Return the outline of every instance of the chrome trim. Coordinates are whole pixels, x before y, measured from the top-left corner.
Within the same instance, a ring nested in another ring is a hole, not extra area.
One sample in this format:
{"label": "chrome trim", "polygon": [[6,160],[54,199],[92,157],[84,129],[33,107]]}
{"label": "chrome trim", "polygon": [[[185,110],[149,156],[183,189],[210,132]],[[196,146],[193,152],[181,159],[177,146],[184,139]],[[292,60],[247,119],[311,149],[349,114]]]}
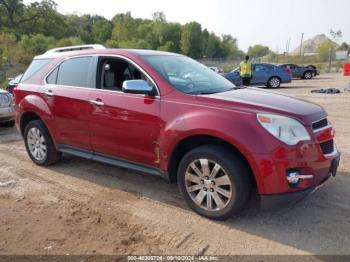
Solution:
{"label": "chrome trim", "polygon": [[329,157],[333,157],[337,155],[338,155],[339,152],[335,143],[334,141],[334,149],[332,153],[328,154],[324,154],[324,156],[328,158]]}
{"label": "chrome trim", "polygon": [[[323,117],[325,118],[322,118],[318,120],[311,123],[311,129],[313,125],[314,124],[318,122],[322,121],[326,119],[327,121],[328,117]],[[329,126],[329,121],[328,124]]]}
{"label": "chrome trim", "polygon": [[68,46],[51,49],[45,52],[44,55],[49,54],[65,52],[75,51],[88,50],[86,49],[97,50],[101,50],[106,49],[106,47],[102,45],[98,44],[92,44],[90,45],[84,45]]}
{"label": "chrome trim", "polygon": [[317,129],[313,130],[314,133],[317,133],[327,129],[332,128],[332,125],[328,124],[327,126]]}
{"label": "chrome trim", "polygon": [[[153,96],[156,97],[160,97],[160,93],[158,85],[156,83],[152,77],[140,66],[137,63],[130,59],[124,56],[119,55],[103,54],[86,54],[84,55],[79,55],[68,57],[64,59],[57,64],[45,75],[43,79],[44,83],[45,86],[49,85],[53,85],[48,83],[47,84],[47,79],[50,74],[64,62],[71,59],[83,57],[113,57],[123,59],[127,61],[133,65],[145,75],[152,83],[156,89],[157,95]],[[67,86],[68,87],[78,88],[89,89],[93,89],[101,91],[109,91],[109,92],[125,94],[124,92],[120,91],[109,90],[103,89],[93,88],[87,87]],[[132,94],[137,96],[140,94]],[[143,97],[146,95],[140,95]]]}
{"label": "chrome trim", "polygon": [[105,104],[101,101],[94,100],[90,100],[89,102],[94,105],[99,106],[104,106]]}
{"label": "chrome trim", "polygon": [[51,91],[47,91],[43,93],[45,94],[45,95],[50,97],[54,96],[54,93]]}
{"label": "chrome trim", "polygon": [[304,179],[309,180],[314,178],[314,175],[294,175],[296,176],[288,177],[287,178],[288,182],[291,183],[292,183],[294,178],[295,179],[298,178],[296,179],[306,180]]}

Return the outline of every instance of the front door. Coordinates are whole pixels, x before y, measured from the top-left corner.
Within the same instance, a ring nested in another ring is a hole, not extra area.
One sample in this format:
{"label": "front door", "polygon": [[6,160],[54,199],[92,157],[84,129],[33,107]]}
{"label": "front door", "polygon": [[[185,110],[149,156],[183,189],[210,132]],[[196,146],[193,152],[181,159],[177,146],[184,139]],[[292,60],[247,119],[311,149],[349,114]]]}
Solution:
{"label": "front door", "polygon": [[152,97],[136,94],[127,94],[122,92],[122,85],[125,80],[142,79],[150,81],[135,64],[121,58],[100,58],[98,64],[98,78],[99,88],[90,93],[89,99],[94,106],[90,119],[91,135],[91,143],[95,153],[115,157],[153,166],[158,166],[159,162],[158,140],[161,126],[160,113],[160,100],[159,96]]}

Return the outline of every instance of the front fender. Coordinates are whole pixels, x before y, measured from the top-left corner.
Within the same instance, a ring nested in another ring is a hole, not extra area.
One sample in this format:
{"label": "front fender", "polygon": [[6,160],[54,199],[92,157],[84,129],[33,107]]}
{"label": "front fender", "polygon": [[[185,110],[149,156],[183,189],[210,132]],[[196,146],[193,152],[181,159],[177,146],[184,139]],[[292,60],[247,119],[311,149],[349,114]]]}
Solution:
{"label": "front fender", "polygon": [[[161,135],[161,140],[162,156],[161,167],[163,170],[167,170],[172,154],[180,142],[187,138],[200,135],[205,135],[221,139],[235,147],[247,160],[255,175],[258,169],[254,154],[266,154],[269,150],[269,146],[261,136],[260,132],[262,128],[259,125],[256,119],[256,115],[251,113],[206,110],[200,109],[202,110],[194,111],[179,118],[174,119],[167,123]],[[260,178],[256,176],[257,183]]]}

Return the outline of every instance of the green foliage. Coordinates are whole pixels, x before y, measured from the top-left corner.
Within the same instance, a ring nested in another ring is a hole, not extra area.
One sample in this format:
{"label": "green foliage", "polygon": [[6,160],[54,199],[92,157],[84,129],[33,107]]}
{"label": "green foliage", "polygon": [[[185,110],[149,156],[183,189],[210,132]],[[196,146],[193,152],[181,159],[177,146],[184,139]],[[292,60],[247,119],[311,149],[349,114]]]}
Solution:
{"label": "green foliage", "polygon": [[348,43],[344,42],[336,49],[339,51],[343,51],[350,50],[350,47]]}
{"label": "green foliage", "polygon": [[259,45],[251,46],[248,48],[248,52],[247,54],[252,58],[258,58],[263,57],[269,54],[270,52],[270,51],[269,47],[261,45],[257,44]]}
{"label": "green foliage", "polygon": [[319,45],[317,49],[316,50],[317,56],[317,60],[320,62],[324,62],[329,60],[329,59],[331,55],[333,59],[334,57],[334,51],[336,47],[336,45],[334,42],[330,41],[326,41]]}
{"label": "green foliage", "polygon": [[202,53],[202,29],[200,24],[196,22],[190,22],[192,23],[188,23],[182,27],[181,38],[181,50],[184,55],[190,56],[196,58],[200,58]]}
{"label": "green foliage", "polygon": [[26,67],[34,56],[44,53],[48,49],[65,46],[99,43],[111,48],[130,48],[151,49],[185,54],[194,58],[239,59],[245,54],[237,47],[237,40],[230,35],[222,35],[221,37],[209,32],[196,22],[191,22],[184,25],[167,21],[165,14],[161,12],[154,13],[151,19],[132,18],[131,13],[117,14],[110,20],[97,15],[63,15],[57,12],[56,3],[52,0],[35,1],[25,5],[22,0],[0,0],[0,82],[4,81],[6,75],[14,73]]}

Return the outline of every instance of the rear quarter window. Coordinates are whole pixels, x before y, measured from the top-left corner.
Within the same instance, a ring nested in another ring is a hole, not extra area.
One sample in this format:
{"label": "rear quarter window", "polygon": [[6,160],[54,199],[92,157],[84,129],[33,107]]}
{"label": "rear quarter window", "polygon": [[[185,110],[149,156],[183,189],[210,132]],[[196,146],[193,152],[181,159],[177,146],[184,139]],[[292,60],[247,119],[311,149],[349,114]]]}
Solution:
{"label": "rear quarter window", "polygon": [[80,87],[88,87],[89,73],[90,66],[92,62],[92,57],[81,57],[79,58],[74,58],[64,61],[59,67],[57,79],[57,85],[73,86]]}
{"label": "rear quarter window", "polygon": [[23,82],[29,79],[35,75],[37,73],[50,62],[50,59],[36,59],[35,61],[34,59],[27,69],[23,75],[22,79],[21,77],[21,82]]}

